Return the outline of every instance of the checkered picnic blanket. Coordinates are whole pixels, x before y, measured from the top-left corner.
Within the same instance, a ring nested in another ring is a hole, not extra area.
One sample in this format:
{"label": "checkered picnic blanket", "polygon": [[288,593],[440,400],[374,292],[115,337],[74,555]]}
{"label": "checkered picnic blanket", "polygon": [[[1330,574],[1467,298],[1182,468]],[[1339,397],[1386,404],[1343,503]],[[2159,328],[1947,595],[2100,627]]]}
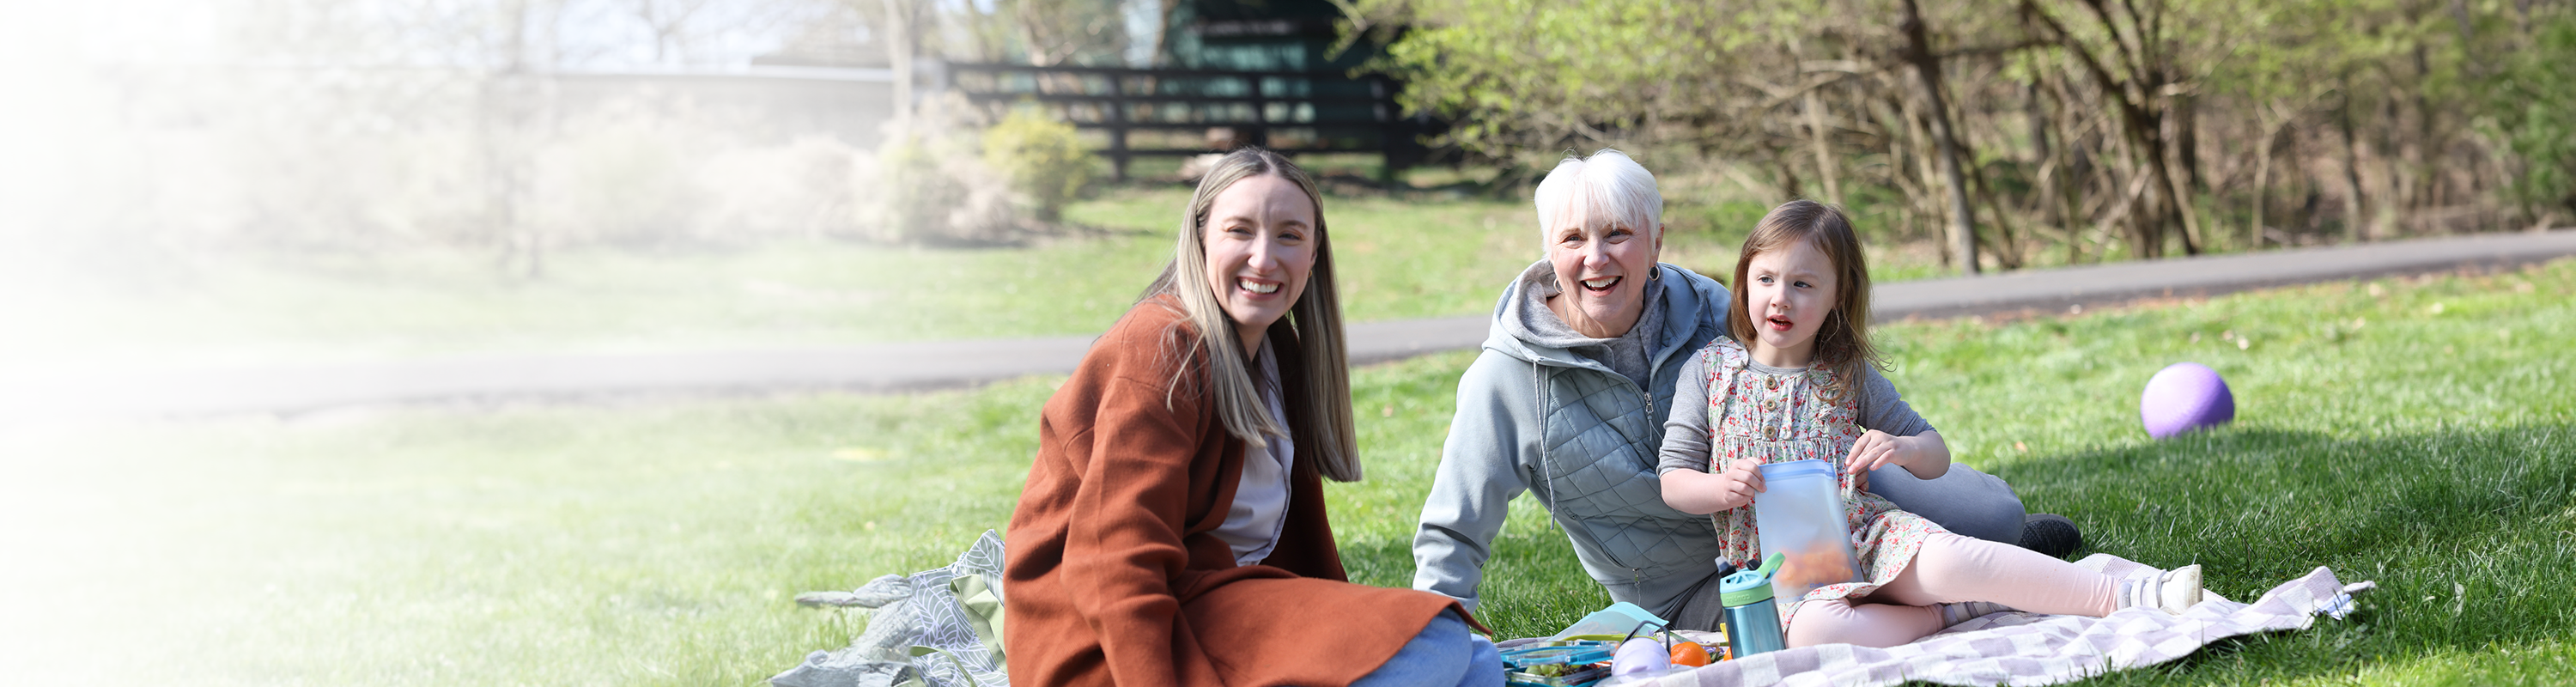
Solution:
{"label": "checkered picnic blanket", "polygon": [[[2376,587],[2369,581],[2345,585],[2328,568],[2320,567],[2304,576],[2277,586],[2252,603],[2208,601],[2177,617],[2147,608],[2123,609],[2103,618],[2004,612],[1973,619],[1916,642],[1883,650],[1835,643],[1780,651],[1720,663],[1656,680],[1657,687],[1730,687],[1738,685],[1833,685],[1839,687],[1878,687],[1916,681],[1953,685],[2052,685],[2177,659],[2220,639],[2257,633],[2309,628],[2318,616],[2342,619],[2354,609],[2353,595]],[[2107,554],[2095,554],[2079,564],[2122,578],[2151,576],[2159,570]]]}

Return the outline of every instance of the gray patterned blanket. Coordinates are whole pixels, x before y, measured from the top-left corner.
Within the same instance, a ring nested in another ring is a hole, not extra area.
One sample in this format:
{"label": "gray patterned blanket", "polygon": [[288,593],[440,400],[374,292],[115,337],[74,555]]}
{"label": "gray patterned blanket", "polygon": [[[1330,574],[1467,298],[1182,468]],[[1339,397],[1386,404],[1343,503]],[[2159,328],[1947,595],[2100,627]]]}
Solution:
{"label": "gray patterned blanket", "polygon": [[1003,542],[998,533],[988,530],[951,565],[906,576],[885,575],[852,592],[809,592],[796,597],[803,606],[874,608],[862,633],[844,650],[811,652],[803,662],[769,679],[773,687],[1009,687],[1002,635],[1004,622],[1002,590]]}
{"label": "gray patterned blanket", "polygon": [[[2251,603],[2208,601],[2179,616],[2141,608],[2124,609],[2104,618],[2002,612],[1974,619],[1917,642],[1881,650],[1838,643],[1773,652],[1664,677],[1652,684],[1664,687],[1730,687],[1738,685],[1832,685],[1840,687],[1878,687],[1918,681],[1952,685],[2053,685],[2174,660],[2221,639],[2257,633],[2306,629],[2320,616],[2341,620],[2355,609],[2353,595],[2374,588],[2372,581],[2344,584],[2322,566],[2300,578],[2279,585]],[[2106,554],[2096,554],[2078,563],[2120,578],[2156,575],[2154,568]]]}

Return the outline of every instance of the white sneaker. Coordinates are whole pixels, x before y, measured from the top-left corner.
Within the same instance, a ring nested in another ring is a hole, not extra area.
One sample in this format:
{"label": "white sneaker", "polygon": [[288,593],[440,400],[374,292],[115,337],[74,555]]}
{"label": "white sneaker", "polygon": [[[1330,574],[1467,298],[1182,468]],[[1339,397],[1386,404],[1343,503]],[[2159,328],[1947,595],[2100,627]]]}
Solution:
{"label": "white sneaker", "polygon": [[2164,572],[2153,578],[2123,580],[2120,597],[2121,607],[2148,607],[2174,615],[2179,615],[2208,598],[2202,587],[2201,565],[2194,564]]}

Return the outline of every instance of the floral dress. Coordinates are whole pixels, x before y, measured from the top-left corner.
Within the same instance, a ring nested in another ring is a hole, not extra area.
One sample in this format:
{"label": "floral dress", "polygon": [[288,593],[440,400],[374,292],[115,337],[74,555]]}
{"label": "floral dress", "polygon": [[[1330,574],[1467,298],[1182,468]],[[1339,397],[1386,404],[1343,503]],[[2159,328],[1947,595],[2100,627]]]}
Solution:
{"label": "floral dress", "polygon": [[[1855,393],[1835,393],[1837,374],[1823,365],[1784,375],[1753,369],[1748,351],[1734,339],[1723,337],[1700,351],[1707,374],[1711,452],[1710,471],[1720,471],[1740,458],[1758,458],[1763,464],[1806,459],[1825,459],[1836,473],[1850,539],[1866,581],[1820,585],[1799,599],[1781,599],[1780,619],[1785,627],[1803,602],[1866,596],[1899,575],[1931,536],[1947,530],[1874,494],[1858,491],[1844,464],[1850,449],[1865,430],[1858,424],[1859,404]],[[1723,555],[1734,561],[1755,562],[1763,557],[1753,506],[1748,505],[1711,515],[1720,534]]]}

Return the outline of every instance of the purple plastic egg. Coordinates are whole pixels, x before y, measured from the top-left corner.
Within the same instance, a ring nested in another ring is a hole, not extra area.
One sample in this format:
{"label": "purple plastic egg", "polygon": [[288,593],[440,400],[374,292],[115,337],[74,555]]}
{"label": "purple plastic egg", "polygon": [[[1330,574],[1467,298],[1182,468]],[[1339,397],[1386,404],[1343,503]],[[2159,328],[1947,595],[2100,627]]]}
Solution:
{"label": "purple plastic egg", "polygon": [[2214,370],[2198,363],[2184,362],[2171,365],[2158,372],[2148,381],[2141,399],[2141,415],[2145,429],[2153,438],[2164,439],[2186,432],[2213,427],[2230,422],[2235,410],[2231,393],[2223,380]]}
{"label": "purple plastic egg", "polygon": [[1637,637],[1624,641],[1614,652],[1612,664],[1612,675],[1617,676],[1646,671],[1667,669],[1671,666],[1670,655],[1661,642],[1649,637]]}

